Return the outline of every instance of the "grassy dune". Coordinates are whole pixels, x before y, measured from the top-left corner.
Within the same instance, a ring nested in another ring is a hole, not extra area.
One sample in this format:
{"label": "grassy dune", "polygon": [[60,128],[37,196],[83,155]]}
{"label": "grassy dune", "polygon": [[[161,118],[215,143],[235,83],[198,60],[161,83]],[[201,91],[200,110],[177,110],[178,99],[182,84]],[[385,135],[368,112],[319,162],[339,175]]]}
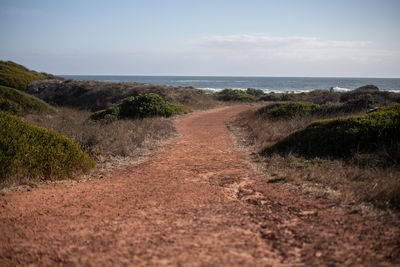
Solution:
{"label": "grassy dune", "polygon": [[43,101],[35,97],[31,96],[16,89],[0,85],[0,110],[9,112],[13,114],[17,114],[21,115],[31,113],[41,113],[45,114],[54,113],[55,109]]}
{"label": "grassy dune", "polygon": [[56,77],[46,73],[39,73],[35,71],[30,70],[23,66],[13,62],[9,61],[0,61],[0,85],[6,86],[20,90],[25,90],[29,84],[35,81],[43,79],[52,79]]}

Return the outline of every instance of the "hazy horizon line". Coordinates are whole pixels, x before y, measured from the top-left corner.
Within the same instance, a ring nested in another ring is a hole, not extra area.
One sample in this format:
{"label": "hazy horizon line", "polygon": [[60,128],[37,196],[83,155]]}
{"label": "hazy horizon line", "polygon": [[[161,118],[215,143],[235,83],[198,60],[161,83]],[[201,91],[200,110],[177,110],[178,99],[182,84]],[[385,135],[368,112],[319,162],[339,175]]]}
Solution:
{"label": "hazy horizon line", "polygon": [[248,77],[261,78],[344,78],[349,79],[353,78],[358,79],[400,79],[400,77],[369,77],[363,76],[365,77],[359,76],[289,76],[281,75],[283,76],[278,75],[274,76],[252,75],[175,75],[177,74],[171,75],[159,75],[139,74],[53,74],[59,76],[109,76],[126,77],[130,76],[130,77],[134,76],[141,77],[233,77],[244,78]]}

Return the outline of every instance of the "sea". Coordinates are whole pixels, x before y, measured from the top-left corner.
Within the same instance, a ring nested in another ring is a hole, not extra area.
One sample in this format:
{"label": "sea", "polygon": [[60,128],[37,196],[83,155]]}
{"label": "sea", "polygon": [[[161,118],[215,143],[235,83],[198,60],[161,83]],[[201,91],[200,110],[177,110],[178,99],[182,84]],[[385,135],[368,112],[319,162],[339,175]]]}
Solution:
{"label": "sea", "polygon": [[244,90],[248,88],[260,89],[267,93],[270,92],[296,92],[294,93],[306,92],[317,89],[328,89],[332,88],[336,91],[349,91],[364,85],[372,84],[378,86],[380,90],[398,92],[400,93],[400,78],[331,78],[303,77],[248,77],[230,76],[226,77],[220,76],[140,76],[136,75],[128,76],[118,76],[96,75],[89,76],[81,75],[60,75],[66,79],[85,80],[89,80],[109,82],[134,82],[150,84],[168,85],[186,87],[191,86],[199,89],[215,91],[220,91],[226,88]]}

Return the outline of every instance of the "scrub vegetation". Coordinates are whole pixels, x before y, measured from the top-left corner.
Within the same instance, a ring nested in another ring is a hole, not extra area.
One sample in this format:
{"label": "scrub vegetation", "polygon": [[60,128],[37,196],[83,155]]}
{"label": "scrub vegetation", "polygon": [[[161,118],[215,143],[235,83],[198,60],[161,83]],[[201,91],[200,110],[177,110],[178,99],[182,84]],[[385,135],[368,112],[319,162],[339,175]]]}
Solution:
{"label": "scrub vegetation", "polygon": [[94,167],[95,163],[92,159],[80,150],[79,146],[67,138],[55,132],[38,127],[32,126],[5,112],[0,112],[0,184],[17,184],[22,180],[26,179],[33,180],[50,180],[63,178],[72,176],[78,173],[84,172]]}
{"label": "scrub vegetation", "polygon": [[41,73],[34,71],[30,70],[23,66],[10,61],[0,61],[0,85],[6,86],[20,90],[25,90],[29,84],[34,81],[46,79],[55,79],[56,77],[50,74],[45,73]]}
{"label": "scrub vegetation", "polygon": [[215,107],[221,104],[212,93],[190,87],[178,87],[137,83],[119,83],[88,81],[60,80],[46,80],[31,83],[27,89],[27,93],[37,97],[52,105],[63,107],[68,107],[83,110],[89,110],[94,112],[121,104],[123,100],[129,97],[137,97],[140,95],[145,95],[151,93],[156,94],[169,103],[187,106],[194,110],[201,110]]}
{"label": "scrub vegetation", "polygon": [[68,108],[58,108],[56,114],[45,116],[34,114],[23,117],[29,123],[53,130],[69,138],[78,144],[83,151],[88,154],[98,162],[112,161],[114,158],[125,157],[135,158],[145,152],[155,150],[165,141],[175,136],[176,132],[171,119],[160,117],[155,117],[140,119],[109,120],[106,124],[103,120],[95,121],[87,119],[92,115],[89,111],[84,111]]}
{"label": "scrub vegetation", "polygon": [[400,143],[400,104],[380,108],[378,111],[363,115],[317,121],[312,123],[305,128],[294,132],[282,140],[271,146],[265,147],[262,151],[263,154],[270,154],[275,153],[288,154],[290,152],[309,157],[350,158],[357,153],[372,153],[384,149],[387,153],[389,163],[400,164],[400,155],[398,150]]}
{"label": "scrub vegetation", "polygon": [[187,113],[192,111],[190,108],[182,105],[176,104],[172,104],[166,101],[160,96],[153,93],[148,93],[150,94],[140,95],[136,97],[129,97],[123,100],[120,105],[111,107],[107,109],[98,111],[92,114],[90,118],[93,120],[100,120],[108,122],[113,121],[119,119],[129,118],[134,119],[141,119],[151,117],[169,117],[174,115]]}
{"label": "scrub vegetation", "polygon": [[223,91],[217,93],[217,99],[223,101],[237,101],[248,102],[255,101],[255,96],[252,94],[247,93],[247,92],[242,90],[228,89],[221,90]]}
{"label": "scrub vegetation", "polygon": [[[91,82],[66,81],[45,73],[37,73],[15,63],[0,61],[0,113],[0,188],[43,181],[77,177],[93,168],[96,162],[105,166],[117,164],[122,159],[135,159],[159,147],[177,134],[171,120],[163,117],[190,112],[192,109],[182,104],[173,104],[164,100],[162,96],[151,92],[156,91],[177,102],[189,103],[198,108],[204,108],[216,105],[217,101],[212,96],[193,88],[187,89],[138,84],[131,88],[132,84],[124,85],[94,82],[101,88],[91,87]],[[85,109],[109,104],[115,102],[119,104],[93,114]],[[49,96],[50,102],[59,107],[53,107],[30,93],[34,92],[43,97],[43,89]],[[76,108],[60,107],[64,105]],[[127,94],[128,98],[120,98]]]}
{"label": "scrub vegetation", "polygon": [[382,92],[374,86],[369,85],[346,93],[318,90],[296,96],[296,101],[284,102],[273,102],[255,110],[244,113],[234,122],[246,131],[248,140],[264,165],[264,171],[271,176],[273,181],[276,177],[286,177],[284,181],[295,184],[307,191],[317,194],[315,188],[326,188],[318,193],[346,205],[350,205],[362,213],[365,205],[372,205],[379,208],[400,210],[400,109],[399,100],[400,94],[388,92]]}

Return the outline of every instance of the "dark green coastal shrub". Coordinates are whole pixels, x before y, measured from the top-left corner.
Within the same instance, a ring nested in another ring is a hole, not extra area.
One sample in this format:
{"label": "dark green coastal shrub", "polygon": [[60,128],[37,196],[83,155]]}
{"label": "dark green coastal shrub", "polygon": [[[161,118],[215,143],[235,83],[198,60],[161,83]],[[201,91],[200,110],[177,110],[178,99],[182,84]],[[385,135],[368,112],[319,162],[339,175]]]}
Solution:
{"label": "dark green coastal shrub", "polygon": [[288,92],[282,93],[278,93],[270,92],[272,93],[265,94],[259,98],[259,100],[264,101],[290,101],[295,99],[296,97],[294,93],[286,93]]}
{"label": "dark green coastal shrub", "polygon": [[223,101],[240,101],[247,102],[254,101],[255,99],[255,97],[253,95],[249,94],[244,91],[240,90],[229,89],[225,89],[220,92],[217,93],[217,99]]}
{"label": "dark green coastal shrub", "polygon": [[130,118],[142,118],[158,116],[165,117],[169,117],[173,115],[190,113],[189,112],[193,111],[190,108],[183,105],[176,104],[172,104],[166,101],[160,96],[153,93],[148,93],[150,94],[141,95],[134,97],[129,97],[124,99],[120,105],[108,108],[108,109],[98,111],[92,114],[90,118],[92,120],[101,120],[107,122],[113,121],[117,119]]}
{"label": "dark green coastal shrub", "polygon": [[368,94],[362,96],[357,99],[351,100],[344,103],[333,103],[329,102],[325,104],[319,106],[313,110],[312,114],[319,116],[325,116],[342,115],[350,113],[358,113],[373,108],[375,103],[373,97]]}
{"label": "dark green coastal shrub", "polygon": [[379,91],[379,88],[374,85],[366,85],[355,89],[341,94],[340,97],[340,102],[356,101],[361,99],[365,99],[365,96],[368,95],[367,98],[371,99],[371,97],[373,101],[375,101],[375,97],[379,98],[379,96],[384,95],[388,92],[383,92]]}
{"label": "dark green coastal shrub", "polygon": [[309,92],[304,92],[297,94],[296,95],[296,99],[297,101],[310,102],[321,105],[325,104],[329,102],[336,103],[334,102],[339,102],[340,94],[342,94],[338,92],[334,92],[333,89],[329,90],[316,89]]}
{"label": "dark green coastal shrub", "polygon": [[342,105],[347,109],[348,113],[349,112],[372,108],[375,103],[374,97],[370,94],[361,94],[363,95],[359,95],[357,98],[349,100]]}
{"label": "dark green coastal shrub", "polygon": [[378,92],[379,90],[380,89],[376,86],[371,84],[363,86],[362,86],[353,90],[353,92],[360,92],[369,93]]}
{"label": "dark green coastal shrub", "polygon": [[37,98],[24,93],[16,89],[11,88],[0,85],[0,110],[9,112],[9,113],[21,115],[31,113],[52,113],[56,111],[53,108],[43,101]]}
{"label": "dark green coastal shrub", "polygon": [[119,114],[121,118],[141,118],[159,116],[168,117],[173,115],[173,109],[162,97],[157,94],[149,93],[150,94],[140,95],[136,97],[131,97],[124,99],[122,103],[119,105],[120,109]]}
{"label": "dark green coastal shrub", "polygon": [[282,97],[280,96],[283,94],[277,94],[273,92],[265,94],[262,96],[261,96],[260,100],[263,101],[282,101]]}
{"label": "dark green coastal shrub", "polygon": [[32,126],[5,112],[0,112],[0,183],[15,177],[38,178],[46,180],[66,177],[89,170],[95,166],[95,162],[79,149],[78,145],[69,139],[52,131],[47,130],[43,128]]}
{"label": "dark green coastal shrub", "polygon": [[290,118],[292,118],[296,116],[302,116],[311,114],[313,110],[317,108],[319,106],[317,105],[312,103],[306,102],[301,102],[283,103],[279,102],[281,103],[277,103],[260,108],[257,112],[261,115],[266,116],[273,119]]}
{"label": "dark green coastal shrub", "polygon": [[280,102],[268,105],[257,110],[258,114],[271,119],[290,119],[296,117],[300,117],[312,115],[322,117],[330,117],[344,115],[350,113],[356,113],[370,109],[374,106],[374,98],[369,94],[365,94],[353,100],[350,100],[344,103],[336,103],[328,102],[324,104],[320,105],[309,102]]}
{"label": "dark green coastal shrub", "polygon": [[255,97],[259,97],[264,95],[265,94],[263,90],[260,89],[248,88],[246,91],[247,94],[252,95]]}
{"label": "dark green coastal shrub", "polygon": [[349,158],[358,152],[365,153],[374,152],[380,150],[386,150],[394,161],[400,161],[398,150],[400,139],[400,105],[396,104],[390,106],[384,107],[375,112],[363,115],[314,122],[304,129],[296,131],[281,141],[271,146],[264,148],[262,152],[265,155],[274,153],[285,154],[292,152],[305,156],[318,157]]}

